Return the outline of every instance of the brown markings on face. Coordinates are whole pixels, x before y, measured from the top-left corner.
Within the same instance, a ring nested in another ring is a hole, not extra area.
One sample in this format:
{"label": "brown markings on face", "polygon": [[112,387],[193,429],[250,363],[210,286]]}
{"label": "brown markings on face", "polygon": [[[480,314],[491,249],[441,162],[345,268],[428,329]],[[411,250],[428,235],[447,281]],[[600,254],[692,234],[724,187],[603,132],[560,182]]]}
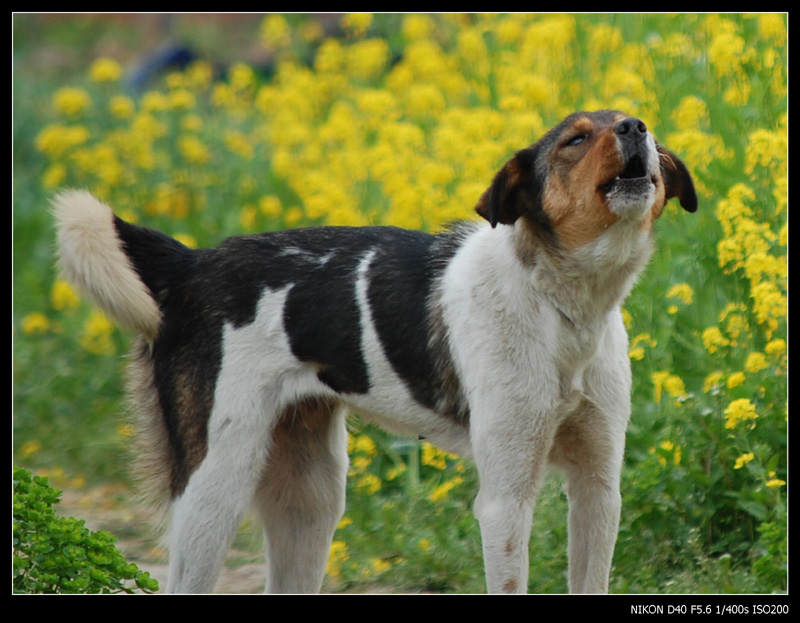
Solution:
{"label": "brown markings on face", "polygon": [[652,228],[654,221],[660,217],[666,204],[667,200],[664,182],[660,174],[656,179],[655,198],[653,205],[643,218],[639,228],[642,231],[648,231]]}
{"label": "brown markings on face", "polygon": [[[604,110],[593,113],[574,113],[530,147],[519,151],[496,175],[491,185],[479,200],[475,210],[492,225],[521,223],[519,230],[526,238],[516,237],[517,250],[525,257],[542,244],[572,250],[595,239],[622,218],[636,218],[641,230],[648,231],[662,212],[666,201],[676,196],[685,210],[693,213],[697,208],[697,197],[689,170],[674,154],[657,145],[659,163],[653,162],[652,146],[644,151],[641,144],[632,144],[629,132],[639,121],[617,111]],[[648,192],[653,202],[645,216],[636,208],[636,192]],[[647,189],[648,180],[643,180],[641,188],[637,191],[636,180],[647,175],[653,187]],[[630,158],[634,155],[641,157],[644,171]],[[624,173],[627,180],[621,184],[614,179]],[[622,119],[628,119],[629,123],[618,125]],[[653,141],[652,136],[638,140]],[[626,172],[626,166],[634,167]]]}
{"label": "brown markings on face", "polygon": [[548,165],[548,174],[543,196],[543,206],[554,226],[563,245],[571,250],[597,238],[620,218],[608,209],[601,186],[620,172],[624,167],[613,128],[614,122],[625,117],[620,113],[611,120],[601,121],[588,116],[579,117],[575,122],[563,130],[547,155]]}
{"label": "brown markings on face", "polygon": [[[581,116],[562,131],[547,154],[548,171],[543,196],[543,208],[550,218],[562,243],[566,248],[575,248],[595,239],[617,221],[620,217],[609,209],[602,185],[612,179],[624,169],[625,164],[620,153],[614,126],[627,115],[617,113],[612,116],[597,117],[590,115]],[[655,184],[653,205],[639,223],[640,231],[650,231],[655,220],[661,215],[669,196],[678,196],[678,192],[668,193],[663,174],[664,167],[660,166],[651,179]],[[678,170],[675,176],[679,183],[691,187],[691,181],[687,173]],[[672,154],[659,147],[659,157],[663,160],[677,160]],[[668,171],[672,171],[673,162],[667,162]],[[570,144],[578,136],[581,140]]]}

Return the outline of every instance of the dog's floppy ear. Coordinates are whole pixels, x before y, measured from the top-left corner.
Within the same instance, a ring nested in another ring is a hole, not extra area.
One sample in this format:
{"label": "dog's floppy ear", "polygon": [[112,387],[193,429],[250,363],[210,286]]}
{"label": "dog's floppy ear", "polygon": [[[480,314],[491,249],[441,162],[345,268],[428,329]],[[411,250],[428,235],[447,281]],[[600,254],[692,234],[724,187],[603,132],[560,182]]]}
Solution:
{"label": "dog's floppy ear", "polygon": [[685,164],[674,154],[662,146],[657,145],[664,182],[667,200],[673,197],[677,197],[682,207],[689,212],[696,212],[698,205],[698,200],[692,178]]}
{"label": "dog's floppy ear", "polygon": [[494,229],[498,223],[507,224],[513,224],[525,211],[531,211],[539,201],[541,191],[535,179],[534,166],[537,148],[534,146],[520,151],[510,160],[503,167],[496,175],[491,186],[482,194],[475,208],[476,212],[488,221]]}

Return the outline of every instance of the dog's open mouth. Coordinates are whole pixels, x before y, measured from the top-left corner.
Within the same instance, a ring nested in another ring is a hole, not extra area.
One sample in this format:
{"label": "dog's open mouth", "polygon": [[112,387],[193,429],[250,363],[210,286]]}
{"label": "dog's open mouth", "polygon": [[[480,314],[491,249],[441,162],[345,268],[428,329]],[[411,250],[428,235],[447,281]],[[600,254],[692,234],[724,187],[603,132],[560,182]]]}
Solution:
{"label": "dog's open mouth", "polygon": [[630,158],[622,172],[606,182],[600,185],[600,189],[606,196],[611,193],[642,194],[650,190],[656,183],[654,176],[648,175],[644,161],[641,156],[637,154]]}

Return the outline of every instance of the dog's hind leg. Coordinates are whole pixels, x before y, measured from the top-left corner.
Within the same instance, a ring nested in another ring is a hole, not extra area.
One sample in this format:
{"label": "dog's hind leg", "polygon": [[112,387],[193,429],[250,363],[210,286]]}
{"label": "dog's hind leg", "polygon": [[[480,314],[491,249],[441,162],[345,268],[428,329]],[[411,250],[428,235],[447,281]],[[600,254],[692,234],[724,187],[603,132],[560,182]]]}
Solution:
{"label": "dog's hind leg", "polygon": [[271,435],[277,421],[277,413],[264,412],[261,405],[247,399],[248,393],[242,392],[243,400],[235,401],[224,395],[214,410],[208,428],[208,445],[206,454],[201,463],[192,474],[184,491],[173,503],[170,536],[170,568],[167,590],[172,593],[206,593],[212,591],[237,529],[250,506],[268,455]]}
{"label": "dog's hind leg", "polygon": [[331,544],[338,523],[344,512],[346,479],[348,466],[347,441],[344,412],[336,402],[322,399],[310,399],[288,409],[282,416],[273,436],[270,455],[255,497],[255,504],[264,525],[267,555],[267,593],[306,593],[319,592],[323,582]]}
{"label": "dog's hind leg", "polygon": [[199,468],[191,476],[185,491],[173,504],[170,534],[170,565],[167,591],[173,593],[207,593],[212,591],[235,533],[251,503],[267,453],[268,440],[258,435],[248,437],[242,435],[234,448],[211,447]]}

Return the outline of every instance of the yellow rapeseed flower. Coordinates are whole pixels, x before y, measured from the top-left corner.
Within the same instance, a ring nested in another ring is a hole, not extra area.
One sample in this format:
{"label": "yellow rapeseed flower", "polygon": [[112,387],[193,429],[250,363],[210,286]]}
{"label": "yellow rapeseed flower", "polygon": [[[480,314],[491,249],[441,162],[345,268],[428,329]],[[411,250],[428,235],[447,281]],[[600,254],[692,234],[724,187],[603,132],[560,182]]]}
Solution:
{"label": "yellow rapeseed flower", "polygon": [[151,141],[158,138],[165,136],[167,132],[167,126],[153,115],[149,112],[143,112],[135,115],[131,123],[132,138],[141,142],[145,140]]}
{"label": "yellow rapeseed flower", "polygon": [[174,238],[186,246],[190,248],[197,248],[198,246],[197,240],[191,235],[186,233],[174,233]]}
{"label": "yellow rapeseed flower", "polygon": [[769,367],[768,365],[765,354],[760,352],[750,352],[747,357],[744,366],[745,370],[751,373],[756,373]]}
{"label": "yellow rapeseed flower", "polygon": [[463,483],[463,478],[457,476],[452,479],[446,481],[437,486],[428,497],[430,501],[435,502],[441,501],[447,497],[451,490]]}
{"label": "yellow rapeseed flower", "polygon": [[159,91],[149,91],[142,96],[141,105],[142,110],[146,112],[156,112],[165,111],[170,108],[170,101],[168,96]]}
{"label": "yellow rapeseed flower", "polygon": [[334,540],[331,545],[328,561],[326,568],[326,574],[334,578],[338,577],[341,573],[341,567],[349,558],[347,545],[341,540]]}
{"label": "yellow rapeseed flower", "polygon": [[224,133],[223,139],[226,146],[230,151],[245,159],[249,160],[253,158],[254,152],[254,147],[248,138],[241,132],[234,130],[229,130]]}
{"label": "yellow rapeseed flower", "polygon": [[43,334],[49,330],[50,324],[49,319],[43,314],[39,312],[32,312],[23,318],[22,325],[22,330],[25,335]]}
{"label": "yellow rapeseed flower", "polygon": [[202,164],[206,163],[210,158],[210,151],[200,139],[194,136],[187,136],[179,138],[178,145],[179,151],[184,158],[191,163]]}
{"label": "yellow rapeseed flower", "polygon": [[745,382],[746,376],[743,372],[737,371],[729,375],[727,379],[727,388],[732,389],[741,385]]}
{"label": "yellow rapeseed flower", "polygon": [[754,453],[748,452],[739,456],[735,461],[734,465],[734,469],[741,469],[745,465],[754,459]]}
{"label": "yellow rapeseed flower", "polygon": [[371,437],[365,434],[361,434],[353,439],[352,453],[353,452],[361,453],[371,457],[377,455],[377,446]]}
{"label": "yellow rapeseed flower", "polygon": [[268,195],[260,198],[259,201],[259,209],[263,215],[269,218],[278,218],[282,212],[282,205],[279,197],[272,195]]}
{"label": "yellow rapeseed flower", "polygon": [[634,347],[629,350],[629,358],[634,361],[639,361],[644,358],[645,352],[642,347]]}
{"label": "yellow rapeseed flower", "polygon": [[77,308],[81,300],[70,283],[58,278],[54,283],[50,293],[51,303],[54,309],[61,310]]}
{"label": "yellow rapeseed flower", "polygon": [[744,77],[742,66],[748,59],[749,55],[748,49],[744,38],[728,29],[712,33],[711,41],[707,49],[709,64],[718,76]]}
{"label": "yellow rapeseed flower", "polygon": [[67,167],[62,163],[55,163],[47,167],[47,168],[42,175],[42,184],[47,189],[54,189],[62,186],[67,176]]}
{"label": "yellow rapeseed flower", "polygon": [[631,342],[629,353],[629,358],[636,361],[644,359],[645,351],[642,344],[652,347],[657,346],[657,341],[653,339],[649,333],[636,335]]}
{"label": "yellow rapeseed flower", "polygon": [[695,174],[706,172],[713,162],[728,161],[733,156],[733,151],[726,146],[721,136],[709,133],[693,128],[669,133],[664,140],[674,152],[680,154],[685,163]]}
{"label": "yellow rapeseed flower", "polygon": [[240,212],[240,218],[239,220],[242,227],[245,231],[253,231],[255,228],[257,212],[253,205],[245,205]]}
{"label": "yellow rapeseed flower", "polygon": [[763,13],[758,16],[758,33],[761,38],[768,40],[777,47],[781,47],[785,45],[787,37],[787,33],[783,15],[780,13]]}
{"label": "yellow rapeseed flower", "polygon": [[671,113],[671,118],[678,130],[701,130],[709,125],[709,112],[706,103],[699,97],[692,95],[682,98],[678,105]]}
{"label": "yellow rapeseed flower", "polygon": [[622,316],[624,324],[627,330],[630,330],[632,323],[632,316],[630,312],[626,309],[622,309]]}
{"label": "yellow rapeseed flower", "polygon": [[65,87],[56,91],[53,97],[53,106],[56,111],[67,116],[75,116],[81,113],[90,107],[92,102],[90,96],[84,89],[71,87]]}
{"label": "yellow rapeseed flower", "polygon": [[109,58],[99,58],[90,66],[90,76],[93,81],[98,82],[113,82],[118,80],[122,74],[122,69],[120,65],[116,60]]}
{"label": "yellow rapeseed flower", "polygon": [[366,473],[361,475],[358,479],[356,484],[356,488],[367,495],[372,495],[381,489],[381,482],[379,478],[373,474]]}
{"label": "yellow rapeseed flower", "polygon": [[440,450],[428,442],[423,442],[421,449],[421,455],[420,459],[422,464],[442,470],[446,469],[446,460],[449,455],[445,452]]}
{"label": "yellow rapeseed flower", "polygon": [[762,282],[755,285],[751,288],[751,297],[753,300],[753,310],[759,323],[765,331],[768,338],[772,337],[773,332],[777,329],[779,320],[786,317],[787,311],[787,298],[773,283],[767,282]]}
{"label": "yellow rapeseed flower", "polygon": [[170,90],[167,95],[168,107],[173,110],[185,111],[194,108],[196,103],[196,99],[193,92],[184,88]]}
{"label": "yellow rapeseed flower", "polygon": [[212,82],[214,70],[210,63],[203,61],[195,61],[188,66],[184,73],[186,80],[186,86],[199,91],[208,88]]}
{"label": "yellow rapeseed flower", "polygon": [[765,483],[767,487],[771,488],[775,488],[786,485],[786,483],[784,480],[776,478],[776,472],[771,470],[768,474],[768,481]]}
{"label": "yellow rapeseed flower", "polygon": [[253,69],[250,65],[239,62],[233,64],[228,71],[228,79],[232,88],[238,92],[250,89],[255,86],[255,73]]}
{"label": "yellow rapeseed flower", "polygon": [[409,14],[403,20],[401,30],[403,37],[409,41],[421,39],[425,39],[431,36],[435,27],[435,22],[430,16],[422,14]]}
{"label": "yellow rapeseed flower", "polygon": [[340,23],[344,30],[349,34],[358,37],[364,36],[372,23],[373,17],[371,13],[348,13],[342,17]]}
{"label": "yellow rapeseed flower", "polygon": [[654,400],[657,404],[660,403],[663,391],[672,397],[677,398],[683,397],[686,393],[685,387],[681,378],[666,371],[658,371],[651,374],[651,379],[654,386]]}
{"label": "yellow rapeseed flower", "polygon": [[725,376],[724,372],[720,371],[714,371],[705,377],[703,389],[704,393],[715,393],[722,387]]}
{"label": "yellow rapeseed flower", "polygon": [[741,107],[746,105],[750,99],[751,89],[749,82],[738,81],[724,90],[722,98],[724,101],[732,106],[736,106]]}
{"label": "yellow rapeseed flower", "polygon": [[[672,453],[673,463],[674,465],[679,466],[681,462],[682,455],[681,450],[681,446],[676,444],[669,440],[666,440],[660,444],[661,449],[667,452]],[[662,456],[659,460],[662,465],[666,465],[666,460]]]}
{"label": "yellow rapeseed flower", "polygon": [[758,417],[755,407],[749,399],[737,399],[728,404],[724,412],[726,419],[725,427],[728,429],[735,429],[739,422],[757,419]]}
{"label": "yellow rapeseed flower", "polygon": [[590,31],[589,44],[590,55],[593,57],[605,53],[618,51],[624,43],[624,39],[620,30],[612,25],[604,23],[600,23],[593,26]]}
{"label": "yellow rapeseed flower", "polygon": [[775,356],[779,356],[785,353],[787,346],[785,340],[778,338],[780,339],[771,340],[765,347],[765,351],[768,355]]}
{"label": "yellow rapeseed flower", "polygon": [[300,26],[299,33],[302,40],[307,43],[316,43],[323,39],[325,35],[325,31],[322,25],[316,20],[307,20]]}
{"label": "yellow rapeseed flower", "polygon": [[677,299],[688,305],[692,303],[694,290],[686,283],[674,284],[667,293],[667,298]]}
{"label": "yellow rapeseed flower", "polygon": [[445,111],[447,104],[445,96],[436,85],[424,83],[410,85],[405,91],[402,97],[405,113],[410,117],[416,119],[434,119],[440,115]]}
{"label": "yellow rapeseed flower", "polygon": [[133,437],[136,433],[136,428],[131,424],[127,423],[119,426],[118,427],[117,431],[120,436],[124,438],[129,438]]}
{"label": "yellow rapeseed flower", "polygon": [[720,327],[724,328],[726,335],[730,338],[730,342],[720,345],[736,345],[737,341],[741,336],[750,334],[750,329],[747,317],[747,309],[744,304],[738,303],[730,303],[723,309],[718,318]]}
{"label": "yellow rapeseed flower", "polygon": [[390,562],[376,557],[370,559],[370,563],[372,570],[375,574],[380,574],[388,570],[392,566]]}
{"label": "yellow rapeseed flower", "polygon": [[115,350],[114,344],[112,339],[113,325],[103,313],[97,310],[93,310],[85,324],[83,333],[81,337],[81,345],[87,350],[95,354],[113,354]]}
{"label": "yellow rapeseed flower", "polygon": [[749,134],[745,154],[745,172],[752,175],[757,168],[762,168],[774,177],[786,175],[788,163],[788,134],[784,128],[774,131],[761,128],[753,131]]}
{"label": "yellow rapeseed flower", "polygon": [[513,45],[518,42],[523,32],[524,24],[519,15],[514,14],[506,16],[495,23],[494,29],[498,42],[502,45]]}
{"label": "yellow rapeseed flower", "polygon": [[748,255],[744,261],[745,274],[751,282],[751,286],[766,280],[776,283],[782,283],[787,276],[788,270],[788,264],[786,256],[780,257],[776,257],[763,251],[758,251]]}
{"label": "yellow rapeseed flower", "polygon": [[260,26],[260,35],[261,41],[267,50],[273,51],[278,48],[288,45],[291,41],[291,29],[283,16],[279,14],[270,14],[263,19]]}
{"label": "yellow rapeseed flower", "polygon": [[113,117],[120,119],[127,119],[132,117],[135,111],[135,105],[132,99],[128,97],[120,95],[116,95],[109,100],[109,110]]}
{"label": "yellow rapeseed flower", "polygon": [[720,350],[718,349],[730,346],[730,340],[725,337],[720,330],[719,327],[709,327],[702,332],[701,337],[704,346],[709,354],[714,354]]}
{"label": "yellow rapeseed flower", "polygon": [[663,39],[654,43],[654,50],[660,54],[667,62],[667,66],[670,68],[682,63],[693,64],[699,55],[698,50],[692,38],[689,34],[682,32],[666,33]]}
{"label": "yellow rapeseed flower", "polygon": [[38,452],[42,447],[41,443],[38,441],[32,440],[34,441],[28,441],[22,444],[20,448],[19,454],[20,458],[25,459]]}
{"label": "yellow rapeseed flower", "polygon": [[37,136],[35,140],[35,144],[37,149],[49,157],[54,159],[62,156],[72,149],[87,142],[90,136],[88,129],[79,125],[68,126],[60,125],[46,125]]}
{"label": "yellow rapeseed flower", "polygon": [[385,40],[376,38],[357,42],[347,47],[347,65],[349,74],[355,78],[364,79],[370,79],[379,76],[384,70],[389,59],[389,49],[388,44]]}
{"label": "yellow rapeseed flower", "polygon": [[338,73],[342,71],[345,64],[346,54],[345,49],[339,40],[330,38],[323,41],[317,50],[314,62],[314,69],[317,74]]}

